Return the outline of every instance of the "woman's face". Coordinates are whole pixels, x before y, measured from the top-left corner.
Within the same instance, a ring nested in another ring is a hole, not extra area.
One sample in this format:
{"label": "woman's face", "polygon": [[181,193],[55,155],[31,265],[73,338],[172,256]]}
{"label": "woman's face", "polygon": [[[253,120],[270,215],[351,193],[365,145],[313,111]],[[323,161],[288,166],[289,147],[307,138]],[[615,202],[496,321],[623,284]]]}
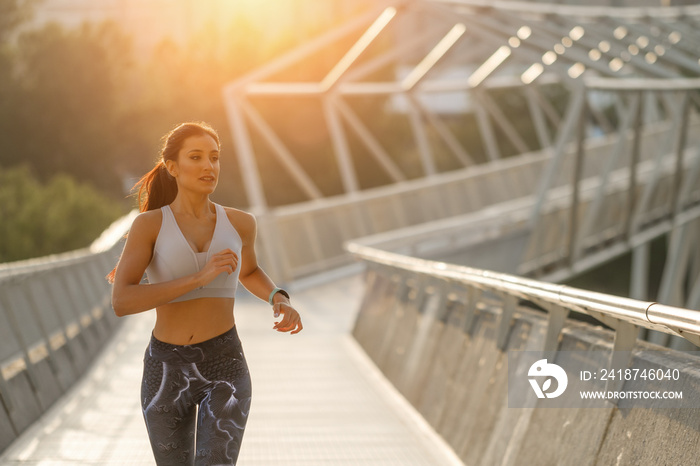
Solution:
{"label": "woman's face", "polygon": [[187,190],[199,193],[211,194],[217,186],[220,169],[219,158],[219,149],[215,140],[209,134],[186,137],[178,154],[177,161],[166,161],[166,166],[171,175],[176,178],[179,190]]}

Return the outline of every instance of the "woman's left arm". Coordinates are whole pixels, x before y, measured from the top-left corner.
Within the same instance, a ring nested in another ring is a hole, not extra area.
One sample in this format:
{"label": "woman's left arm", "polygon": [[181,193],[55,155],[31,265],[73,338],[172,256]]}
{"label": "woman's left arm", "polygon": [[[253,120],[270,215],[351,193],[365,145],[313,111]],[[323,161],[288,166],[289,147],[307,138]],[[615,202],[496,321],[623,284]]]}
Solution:
{"label": "woman's left arm", "polygon": [[[268,302],[270,294],[276,287],[274,283],[264,271],[258,266],[255,249],[255,243],[257,232],[256,218],[251,214],[240,211],[227,210],[228,217],[236,227],[242,241],[241,259],[241,266],[239,280],[244,287],[254,295],[264,301]],[[292,307],[288,298],[278,291],[273,297],[273,309],[274,317],[284,316],[281,321],[275,322],[274,329],[280,332],[290,332],[294,334],[300,332],[303,328],[299,313]]]}

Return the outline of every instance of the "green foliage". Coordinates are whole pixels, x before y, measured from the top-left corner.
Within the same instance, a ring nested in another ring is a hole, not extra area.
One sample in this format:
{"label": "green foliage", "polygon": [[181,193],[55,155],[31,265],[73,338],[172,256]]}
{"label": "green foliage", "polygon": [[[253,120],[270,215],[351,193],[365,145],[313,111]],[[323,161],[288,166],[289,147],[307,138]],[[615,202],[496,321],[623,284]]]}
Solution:
{"label": "green foliage", "polygon": [[67,175],[56,175],[44,186],[35,179],[26,167],[0,170],[0,262],[12,261],[62,252],[88,246],[114,220],[125,213],[122,205],[109,199],[87,184],[79,184]]}
{"label": "green foliage", "polygon": [[118,171],[113,168],[120,152],[119,139],[124,136],[117,130],[120,117],[119,102],[125,80],[124,71],[129,65],[129,42],[114,24],[105,23],[67,30],[53,23],[39,30],[26,32],[19,36],[13,54],[13,80],[8,83],[12,88],[7,100],[0,104],[0,133],[7,135],[0,157],[0,165],[8,167],[27,163],[43,181],[57,172],[69,173],[81,181],[89,181],[114,194],[121,194],[121,184]]}

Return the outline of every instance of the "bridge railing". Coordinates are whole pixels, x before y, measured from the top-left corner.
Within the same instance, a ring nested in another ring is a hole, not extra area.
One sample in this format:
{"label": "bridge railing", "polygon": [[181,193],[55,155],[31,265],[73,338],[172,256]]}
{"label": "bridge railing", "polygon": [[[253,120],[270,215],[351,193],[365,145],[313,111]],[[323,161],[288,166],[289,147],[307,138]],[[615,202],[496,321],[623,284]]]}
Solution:
{"label": "bridge railing", "polygon": [[104,278],[117,261],[123,245],[123,238],[133,219],[133,213],[116,222],[88,248],[51,256],[0,265],[0,451],[6,447],[76,382],[117,326],[117,319],[111,308],[110,295],[111,287]]}
{"label": "bridge railing", "polygon": [[487,293],[504,301],[504,311],[500,319],[497,341],[505,343],[511,328],[513,314],[519,301],[527,301],[533,303],[548,313],[547,331],[542,350],[556,351],[560,333],[567,317],[573,311],[589,315],[616,330],[615,344],[617,349],[631,350],[635,343],[638,328],[642,327],[682,337],[700,347],[700,311],[685,309],[652,302],[647,302],[574,288],[570,286],[543,282],[512,275],[411,257],[377,249],[357,243],[349,243],[346,247],[354,256],[369,262],[371,266],[388,268],[398,275],[411,275],[446,285],[445,290],[461,289],[478,301],[478,294]]}
{"label": "bridge railing", "polygon": [[407,181],[401,184],[370,189],[352,195],[322,199],[271,209],[268,214],[258,215],[261,241],[261,256],[264,267],[280,279],[289,280],[351,263],[352,259],[343,248],[343,243],[352,239],[408,227],[424,223],[475,212],[498,203],[527,196],[535,190],[539,174],[546,166],[549,156],[546,150],[446,173],[437,174],[430,178]]}
{"label": "bridge railing", "polygon": [[[606,462],[623,451],[619,439],[637,438],[667,422],[682,422],[683,410],[620,409],[611,401],[604,410],[581,407],[554,409],[538,404],[525,409],[512,409],[509,404],[509,373],[527,374],[529,365],[521,354],[535,352],[555,363],[573,351],[577,356],[576,369],[598,368],[616,371],[651,366],[678,369],[683,373],[684,398],[697,399],[696,355],[661,348],[636,339],[641,327],[680,336],[700,346],[700,312],[593,292],[505,274],[400,255],[362,244],[364,239],[345,246],[354,256],[367,262],[365,293],[352,334],[375,364],[467,464],[514,464],[525,461],[534,464],[567,464],[573,456],[585,463]],[[613,331],[568,318],[573,312],[587,314],[609,326]],[[604,382],[606,392],[631,389],[622,378]],[[543,426],[565,426],[574,421],[575,439],[567,429],[542,435]],[[662,449],[669,438],[662,436],[645,447]],[[685,438],[698,438],[698,433],[691,428],[684,431]],[[667,454],[674,465],[684,453]]]}

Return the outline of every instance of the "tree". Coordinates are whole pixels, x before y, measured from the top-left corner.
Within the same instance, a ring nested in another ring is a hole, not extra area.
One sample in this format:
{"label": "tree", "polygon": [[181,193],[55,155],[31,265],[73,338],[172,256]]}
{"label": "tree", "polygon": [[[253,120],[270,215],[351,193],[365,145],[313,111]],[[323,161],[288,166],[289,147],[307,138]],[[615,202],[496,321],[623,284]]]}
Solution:
{"label": "tree", "polygon": [[111,200],[87,184],[79,184],[67,175],[56,175],[46,184],[40,184],[25,166],[16,168],[0,170],[0,259],[0,263],[67,251],[88,246],[114,220],[125,213],[124,208],[120,203]]}
{"label": "tree", "polygon": [[120,106],[126,85],[126,72],[131,63],[129,39],[112,23],[103,23],[98,25],[85,24],[75,30],[67,30],[56,24],[50,24],[39,30],[23,32],[19,37],[12,57],[13,73],[12,92],[8,100],[0,104],[0,132],[7,136],[0,158],[0,165],[7,166],[29,164],[43,181],[58,172],[70,173],[81,181],[91,181],[105,190],[122,194],[120,174],[113,171],[114,162],[120,155],[119,140],[125,136],[119,130]]}

